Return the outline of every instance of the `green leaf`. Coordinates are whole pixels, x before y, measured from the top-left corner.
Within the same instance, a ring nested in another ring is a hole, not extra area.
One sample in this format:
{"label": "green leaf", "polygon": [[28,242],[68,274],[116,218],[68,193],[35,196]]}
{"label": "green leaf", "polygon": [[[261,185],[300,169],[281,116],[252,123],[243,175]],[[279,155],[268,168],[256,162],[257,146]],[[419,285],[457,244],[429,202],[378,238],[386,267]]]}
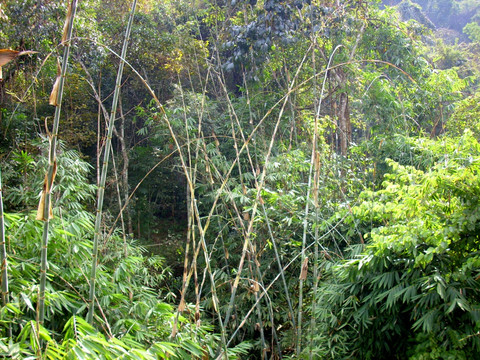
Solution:
{"label": "green leaf", "polygon": [[30,310],[35,311],[35,310],[29,298],[26,294],[22,293],[20,293],[21,296],[24,302]]}

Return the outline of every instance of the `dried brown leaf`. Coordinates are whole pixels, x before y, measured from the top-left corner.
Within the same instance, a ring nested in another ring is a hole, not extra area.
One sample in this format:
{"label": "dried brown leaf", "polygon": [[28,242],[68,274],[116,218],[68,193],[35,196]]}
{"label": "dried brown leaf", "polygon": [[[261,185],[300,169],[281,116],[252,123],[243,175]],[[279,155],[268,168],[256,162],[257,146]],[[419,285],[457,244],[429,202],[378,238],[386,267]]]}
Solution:
{"label": "dried brown leaf", "polygon": [[185,300],[183,299],[181,299],[181,301],[178,307],[178,311],[181,312],[183,312],[185,310],[186,306]]}
{"label": "dried brown leaf", "polygon": [[36,218],[37,220],[46,221],[45,215],[44,212],[47,188],[48,188],[48,174],[46,174],[44,179],[43,188],[41,193],[41,197],[39,203],[37,211],[37,215]]}
{"label": "dried brown leaf", "polygon": [[37,51],[27,50],[25,51],[21,51],[16,55],[18,56],[29,55],[38,53]]}
{"label": "dried brown leaf", "polygon": [[7,49],[0,49],[0,66],[2,66],[6,64],[12,60],[17,57],[20,52],[18,51]]}
{"label": "dried brown leaf", "polygon": [[2,66],[3,66],[12,60],[19,56],[37,53],[36,51],[18,51],[7,49],[0,49],[0,80],[4,79],[3,78],[2,73]]}
{"label": "dried brown leaf", "polygon": [[173,324],[173,326],[171,334],[171,338],[175,338],[177,334],[178,330],[177,332],[177,326],[175,321]]}
{"label": "dried brown leaf", "polygon": [[37,211],[36,220],[46,221],[44,220],[46,220],[44,216],[45,197],[45,193],[46,192],[42,191],[40,200]]}
{"label": "dried brown leaf", "polygon": [[49,104],[53,106],[58,106],[58,100],[57,102],[59,86],[60,82],[60,77],[59,75],[56,79],[52,89],[52,91],[49,98]]}
{"label": "dried brown leaf", "polygon": [[50,203],[49,210],[49,215],[48,213],[49,220],[52,220],[54,216],[53,217],[53,212],[52,203]]}
{"label": "dried brown leaf", "polygon": [[57,170],[57,162],[55,158],[53,166],[52,178],[51,181],[49,185],[48,191],[50,191],[52,187],[56,176]]}
{"label": "dried brown leaf", "polygon": [[[45,208],[46,194],[49,193],[53,185],[54,180],[56,176],[57,170],[57,163],[55,159],[53,167],[52,177],[50,183],[48,180],[48,174],[45,175],[42,192],[41,191],[41,196],[37,210],[36,220],[46,221],[45,212]],[[48,219],[53,219],[53,212],[52,205],[50,202],[49,208]]]}
{"label": "dried brown leaf", "polygon": [[61,68],[60,63],[57,59],[57,76],[53,86],[52,91],[49,98],[49,104],[53,106],[58,106],[58,100],[57,102],[60,83],[61,75]]}
{"label": "dried brown leaf", "polygon": [[72,14],[73,16],[72,7],[72,3],[69,3],[67,14],[63,30],[62,41],[61,39],[62,44],[68,40],[68,30],[73,19]]}
{"label": "dried brown leaf", "polygon": [[217,139],[216,135],[212,129],[212,136],[214,139],[215,144],[217,148],[221,145],[220,144],[218,138]]}
{"label": "dried brown leaf", "polygon": [[308,257],[306,257],[302,265],[301,271],[299,279],[302,280],[306,280],[308,273]]}

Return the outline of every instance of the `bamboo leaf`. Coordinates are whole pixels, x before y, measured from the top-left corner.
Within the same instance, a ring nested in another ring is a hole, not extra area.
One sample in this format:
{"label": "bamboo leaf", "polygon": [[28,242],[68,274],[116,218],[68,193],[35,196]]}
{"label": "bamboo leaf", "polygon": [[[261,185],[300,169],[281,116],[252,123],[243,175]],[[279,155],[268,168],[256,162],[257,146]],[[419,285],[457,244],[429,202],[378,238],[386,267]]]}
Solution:
{"label": "bamboo leaf", "polygon": [[28,297],[28,296],[23,293],[21,293],[21,296],[23,300],[27,306],[30,310],[35,311],[35,310],[29,298]]}
{"label": "bamboo leaf", "polygon": [[178,345],[173,343],[165,342],[159,342],[152,345],[152,350],[156,351],[155,352],[155,353],[160,352],[170,355],[175,356],[175,354],[174,349],[180,345]]}
{"label": "bamboo leaf", "polygon": [[9,303],[5,305],[8,310],[13,313],[18,315],[22,313],[20,309],[19,309],[14,305],[11,303]]}
{"label": "bamboo leaf", "polygon": [[189,352],[191,355],[195,356],[200,357],[204,354],[204,350],[197,344],[190,340],[186,339],[185,341],[181,343],[181,347]]}

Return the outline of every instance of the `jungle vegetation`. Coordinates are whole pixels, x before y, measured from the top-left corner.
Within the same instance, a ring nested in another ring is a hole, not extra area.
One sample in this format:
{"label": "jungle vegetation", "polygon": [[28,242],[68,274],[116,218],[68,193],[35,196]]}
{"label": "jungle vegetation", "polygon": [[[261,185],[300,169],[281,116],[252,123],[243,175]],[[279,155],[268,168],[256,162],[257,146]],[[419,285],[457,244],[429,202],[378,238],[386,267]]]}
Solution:
{"label": "jungle vegetation", "polygon": [[1,267],[0,359],[480,359],[480,4],[473,0],[390,1],[276,0],[5,0],[0,3],[0,256]]}

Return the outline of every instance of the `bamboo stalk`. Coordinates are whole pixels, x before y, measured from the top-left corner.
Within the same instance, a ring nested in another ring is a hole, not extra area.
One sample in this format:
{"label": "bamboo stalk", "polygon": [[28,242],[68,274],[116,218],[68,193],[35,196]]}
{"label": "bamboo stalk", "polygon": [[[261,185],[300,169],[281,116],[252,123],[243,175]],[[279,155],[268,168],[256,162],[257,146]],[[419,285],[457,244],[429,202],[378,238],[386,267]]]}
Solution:
{"label": "bamboo stalk", "polygon": [[296,324],[293,309],[291,300],[282,264],[280,259],[279,252],[277,247],[275,238],[274,238],[270,223],[264,204],[262,202],[262,208],[266,223],[269,236],[273,246],[275,257],[278,267],[284,289],[290,315],[290,318],[293,328],[296,328]]}
{"label": "bamboo stalk", "polygon": [[[309,212],[309,201],[312,190],[312,176],[315,165],[316,153],[316,144],[318,137],[318,119],[320,114],[324,91],[328,72],[325,71],[324,79],[320,95],[318,108],[315,115],[314,128],[314,133],[312,141],[312,150],[309,171],[305,209],[303,224],[304,224],[302,241],[301,260],[302,266],[305,264],[307,259],[306,254],[306,242],[308,222],[307,219]],[[297,357],[300,357],[301,350],[302,336],[303,299],[303,290],[305,278],[301,276],[299,280],[299,302],[298,309],[297,332],[297,347],[296,351]],[[336,52],[342,45],[338,45],[334,50],[331,55],[326,68],[329,69],[332,60]],[[316,238],[314,243],[318,244],[318,239]]]}
{"label": "bamboo stalk", "polygon": [[1,286],[2,296],[2,305],[5,306],[9,301],[8,279],[7,256],[6,248],[5,229],[4,217],[3,200],[3,193],[1,173],[1,168],[0,170],[0,241],[1,247],[0,252],[1,270],[2,288]]}
{"label": "bamboo stalk", "polygon": [[[314,282],[312,298],[312,306],[310,326],[309,333],[310,331],[309,360],[313,360],[313,343],[315,323],[316,302],[318,283],[318,217],[319,213],[318,200],[318,182],[319,168],[318,166],[319,162],[316,143],[312,143],[312,148],[317,157],[315,163],[315,176],[313,184],[315,215],[315,219],[314,248],[314,253],[313,276]],[[313,71],[315,74],[317,70],[316,63],[315,49],[317,44],[312,27],[312,40],[314,47],[314,51],[312,51],[312,65]],[[314,101],[315,119],[315,132],[317,131],[318,119],[320,108]],[[317,80],[315,76],[313,80],[314,98],[318,96],[317,89]],[[320,95],[319,106],[322,100],[323,94]],[[323,87],[325,84],[324,80]]]}
{"label": "bamboo stalk", "polygon": [[313,275],[312,307],[311,313],[310,330],[309,360],[313,360],[313,342],[314,338],[316,321],[315,322],[315,317],[317,302],[317,297],[319,278],[318,270],[319,254],[319,231],[318,227],[319,215],[319,203],[318,199],[320,170],[319,154],[317,150],[316,155],[314,174],[314,191],[314,201],[315,223],[316,224],[314,234],[314,252]]}
{"label": "bamboo stalk", "polygon": [[122,208],[123,206],[122,202],[120,189],[119,184],[118,172],[117,170],[115,158],[112,153],[112,161],[113,169],[115,180],[115,185],[117,197],[117,201],[119,206],[120,212],[119,210],[121,228],[122,228],[123,245],[124,257],[126,258],[128,255],[128,245],[126,235],[126,230],[125,225]]}
{"label": "bamboo stalk", "polygon": [[87,316],[87,320],[91,325],[93,322],[95,304],[95,295],[96,273],[98,262],[98,246],[101,233],[101,225],[103,205],[106,177],[108,168],[112,137],[121,84],[126,54],[137,1],[133,0],[132,7],[126,31],[121,55],[119,68],[117,74],[116,85],[113,100],[104,153],[104,157],[99,188],[98,191],[97,208],[95,226],[95,230],[92,255],[92,264],[90,277],[89,304],[89,310]]}
{"label": "bamboo stalk", "polygon": [[37,218],[44,221],[41,255],[40,285],[39,289],[38,306],[38,321],[39,325],[43,325],[45,314],[45,301],[46,273],[48,265],[47,254],[49,235],[49,227],[51,216],[51,192],[57,167],[56,158],[56,149],[63,91],[65,76],[67,68],[70,49],[74,18],[76,12],[77,4],[77,0],[72,0],[69,6],[62,39],[62,43],[64,47],[64,51],[60,74],[55,82],[50,101],[50,103],[56,105],[52,131],[49,135],[49,141],[50,145],[49,152],[49,162],[45,179],[44,187],[38,211]]}
{"label": "bamboo stalk", "polygon": [[[185,308],[186,303],[185,298],[192,274],[194,274],[196,301],[196,317],[200,312],[200,303],[197,273],[197,259],[200,249],[195,240],[195,225],[194,208],[195,194],[188,183],[186,188],[187,200],[187,239],[184,260],[184,268],[181,295],[180,301],[174,321],[172,326],[171,339],[175,338],[178,328],[179,315]],[[192,158],[191,141],[188,127],[187,114],[187,107],[185,101],[185,97],[181,83],[180,74],[178,74],[178,83],[181,95],[184,118],[184,123],[187,141],[186,140],[188,168],[183,170],[188,173],[187,178],[190,178],[192,182],[195,182],[197,171],[197,161],[192,165]],[[199,119],[197,128],[198,134],[202,134],[201,130],[206,90],[202,85],[203,90],[201,110],[196,111]],[[198,159],[201,138],[200,135],[196,140],[195,152],[194,157]],[[190,269],[188,269],[189,261],[190,246],[192,246],[192,259]],[[209,74],[207,73],[206,83],[207,83]]]}
{"label": "bamboo stalk", "polygon": [[[252,256],[255,257],[255,251],[252,242],[249,242],[249,246],[250,252],[248,253],[249,269],[253,283],[253,290],[256,301],[256,305],[258,321],[258,327],[260,334],[260,342],[262,346],[262,354],[261,356],[262,360],[266,359],[266,353],[267,349],[261,310],[261,305],[258,300],[258,284],[261,279],[260,269],[256,267],[258,279],[256,279],[251,266]],[[227,92],[225,86],[222,87],[226,93],[226,96],[229,102],[229,109],[231,124],[232,137],[234,141],[234,148],[236,152],[237,163],[240,181],[241,183],[243,193],[246,197],[247,193],[246,186],[243,180],[243,173],[240,158],[238,151],[238,145],[233,118],[235,117],[243,140],[245,143],[245,138],[241,127]],[[243,231],[246,235],[246,230],[243,221],[241,213],[237,208],[232,195],[232,203]],[[252,174],[255,169],[249,152],[248,146],[246,149],[252,170]],[[273,326],[273,317],[272,319],[272,328]],[[257,185],[256,179],[255,182]]]}
{"label": "bamboo stalk", "polygon": [[[318,279],[319,246],[318,242],[319,234],[318,224],[319,216],[319,187],[320,165],[320,155],[316,143],[312,144],[312,148],[315,153],[313,190],[315,218],[314,245],[314,252],[313,275],[314,282],[312,296],[312,305],[310,327],[309,360],[313,360],[313,346],[315,323],[316,325],[315,317],[317,301]],[[318,104],[314,103],[315,115],[315,131],[317,131],[318,121],[320,113],[323,95],[323,91],[325,87],[326,79],[325,77],[322,86],[322,92],[321,92]],[[316,60],[315,51],[312,51],[312,67],[315,74],[316,71]],[[314,96],[317,96],[317,80],[315,76],[313,80],[314,90]],[[316,37],[312,35],[312,39],[314,46],[314,50],[316,47]]]}
{"label": "bamboo stalk", "polygon": [[[240,260],[231,295],[224,322],[226,327],[229,322],[235,300],[236,293],[243,268],[249,245],[253,231],[254,221],[260,200],[260,195],[266,180],[267,166],[271,156],[274,143],[279,126],[286,106],[292,90],[296,82],[301,69],[305,61],[307,54],[310,50],[309,48],[297,70],[294,77],[289,85],[287,93],[283,99],[281,108],[280,109],[267,152],[265,158],[265,165],[261,173],[254,204],[253,203],[252,211],[245,236]],[[241,150],[245,147],[247,147],[247,142],[245,142]],[[238,156],[236,160],[238,163]]]}
{"label": "bamboo stalk", "polygon": [[[2,306],[6,306],[9,302],[9,297],[8,274],[8,266],[6,246],[5,229],[4,217],[3,198],[3,190],[1,174],[1,168],[0,170],[0,243],[1,247],[0,250],[1,272],[1,279],[2,283],[1,287],[2,297]],[[11,327],[9,324],[8,329],[8,337],[12,337],[11,331]]]}
{"label": "bamboo stalk", "polygon": [[[133,228],[131,216],[127,199],[129,194],[129,162],[128,151],[127,146],[125,140],[125,126],[126,120],[123,112],[122,97],[119,98],[120,105],[119,109],[121,122],[120,123],[120,129],[115,133],[120,143],[121,152],[123,161],[121,175],[122,175],[123,199],[127,205],[125,213],[128,235],[133,234]],[[122,223],[123,221],[123,215],[122,216]],[[123,214],[122,210],[121,214]],[[122,226],[125,227],[125,225]]]}
{"label": "bamboo stalk", "polygon": [[[270,223],[263,200],[260,200],[267,227],[271,242],[272,242],[275,255],[281,276],[286,298],[288,305],[290,313],[290,319],[292,323],[293,328],[297,328],[296,327],[293,309],[290,298],[289,292],[278,251],[273,233],[271,228]],[[229,109],[235,117],[236,122],[239,128],[240,132],[243,142],[247,142],[246,141],[244,134],[241,128],[239,120],[235,112],[233,105],[227,95],[229,103]],[[244,88],[245,86],[248,102],[250,119],[250,123],[253,123],[252,109],[251,109],[248,89],[248,85],[244,74]],[[255,166],[248,147],[246,149],[247,155],[250,165],[252,169],[252,173],[255,173]],[[288,97],[288,101],[292,109],[293,107],[291,97]],[[255,186],[258,190],[259,185],[256,177],[255,180]],[[240,156],[237,149],[237,158],[239,159]],[[255,159],[258,164],[258,160],[255,152]],[[260,268],[258,266],[256,271],[260,272]],[[260,274],[259,276],[260,280],[262,278]],[[272,317],[272,323],[273,325],[273,315]],[[272,326],[272,330],[276,329]],[[232,137],[236,140],[235,136]],[[224,85],[224,91],[226,88]],[[292,120],[293,124],[295,122]]]}
{"label": "bamboo stalk", "polygon": [[[204,253],[206,264],[206,268],[212,284],[212,300],[214,305],[215,311],[219,317],[219,324],[221,328],[222,342],[222,348],[221,353],[225,356],[226,347],[225,334],[225,330],[226,326],[219,313],[219,309],[218,298],[216,294],[214,277],[210,265],[210,256],[208,253],[205,239],[205,235],[208,228],[221,194],[226,185],[231,174],[236,165],[238,159],[235,159],[226,173],[223,181],[220,185],[209,213],[206,218],[204,226],[202,224],[196,202],[194,201],[194,216],[197,221],[201,247]],[[167,125],[179,155],[180,159],[187,181],[191,193],[194,193],[194,184],[188,167],[183,154],[182,154],[180,145],[162,105],[155,93],[144,78],[127,62],[122,58],[137,76],[147,89],[153,98],[158,108],[162,113],[163,119]],[[298,89],[303,82],[294,86],[297,80],[300,69],[305,61],[304,57],[298,70],[286,94],[271,107],[255,126],[251,133],[238,151],[239,154],[246,150],[254,135],[275,108],[281,105],[281,110],[277,122],[275,132],[276,133],[282,115],[289,97],[292,92]],[[255,205],[253,213],[255,214],[258,206],[260,192],[265,180],[266,167],[261,176],[260,185],[258,189]],[[253,222],[251,219],[247,233],[251,234],[253,227]],[[240,267],[240,272],[243,267],[243,263],[246,254],[242,253],[242,257]],[[238,284],[239,277],[235,281],[232,291],[236,290],[235,284]],[[227,319],[231,314],[231,306],[227,311]],[[273,145],[273,138],[268,153],[271,154],[271,148]],[[112,49],[107,49],[112,53],[119,57]],[[248,246],[249,238],[247,238],[244,246]],[[230,300],[235,299],[233,295]]]}

